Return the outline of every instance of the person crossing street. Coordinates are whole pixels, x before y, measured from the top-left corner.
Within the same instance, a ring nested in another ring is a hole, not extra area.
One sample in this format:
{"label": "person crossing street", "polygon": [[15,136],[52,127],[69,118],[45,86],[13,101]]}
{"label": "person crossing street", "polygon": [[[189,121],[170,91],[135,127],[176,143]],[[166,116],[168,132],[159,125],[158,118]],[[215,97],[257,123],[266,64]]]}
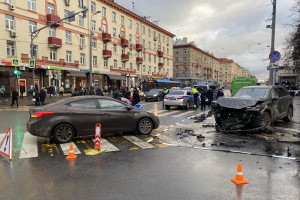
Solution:
{"label": "person crossing street", "polygon": [[169,93],[169,89],[168,89],[165,87],[162,91],[162,96],[163,102],[162,107],[164,107],[164,97]]}
{"label": "person crossing street", "polygon": [[195,85],[193,89],[192,87],[192,92],[194,99],[194,109],[197,109],[198,105],[198,102],[199,92],[198,90]]}

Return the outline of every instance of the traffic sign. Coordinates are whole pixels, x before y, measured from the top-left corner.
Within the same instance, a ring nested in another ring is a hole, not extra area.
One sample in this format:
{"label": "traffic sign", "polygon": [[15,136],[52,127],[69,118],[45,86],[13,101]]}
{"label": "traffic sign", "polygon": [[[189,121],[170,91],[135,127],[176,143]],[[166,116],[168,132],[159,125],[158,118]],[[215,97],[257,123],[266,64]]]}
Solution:
{"label": "traffic sign", "polygon": [[276,51],[272,51],[269,55],[269,58],[271,62],[276,62],[280,60],[281,56],[280,52]]}
{"label": "traffic sign", "polygon": [[29,62],[29,68],[35,68],[36,66],[36,60],[34,59],[30,59]]}
{"label": "traffic sign", "polygon": [[21,64],[21,60],[17,58],[12,58],[11,61],[12,59],[11,64],[13,66],[20,66]]}

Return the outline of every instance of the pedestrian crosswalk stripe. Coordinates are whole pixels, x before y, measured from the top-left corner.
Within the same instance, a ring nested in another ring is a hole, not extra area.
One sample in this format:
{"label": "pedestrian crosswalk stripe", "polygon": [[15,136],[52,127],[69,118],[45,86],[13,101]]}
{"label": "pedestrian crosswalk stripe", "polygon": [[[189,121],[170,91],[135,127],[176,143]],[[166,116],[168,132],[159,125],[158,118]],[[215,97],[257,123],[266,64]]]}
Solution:
{"label": "pedestrian crosswalk stripe", "polygon": [[123,136],[123,138],[124,138],[136,145],[142,148],[143,149],[155,148],[156,147],[146,142],[145,141],[138,138],[134,136]]}
{"label": "pedestrian crosswalk stripe", "polygon": [[77,154],[81,154],[80,150],[78,149],[74,142],[68,142],[70,143],[66,143],[60,144],[60,146],[64,154],[64,155],[68,155],[70,146],[72,144],[74,149],[74,153]]}
{"label": "pedestrian crosswalk stripe", "polygon": [[106,151],[104,152],[108,152],[119,151],[119,149],[105,139],[103,138],[101,138],[101,149],[105,149]]}
{"label": "pedestrian crosswalk stripe", "polygon": [[23,143],[21,149],[20,154],[20,158],[27,158],[38,157],[38,150],[37,141],[37,137],[32,135],[28,132],[25,132],[24,135]]}
{"label": "pedestrian crosswalk stripe", "polygon": [[160,140],[164,142],[162,144],[170,146],[189,146],[186,143],[179,141],[168,136],[164,135],[154,135],[150,134],[155,137],[156,137]]}
{"label": "pedestrian crosswalk stripe", "polygon": [[160,115],[160,114],[157,116],[162,117],[170,114],[174,115],[176,113],[182,112],[180,111],[165,111],[167,112]]}
{"label": "pedestrian crosswalk stripe", "polygon": [[170,116],[172,117],[179,117],[189,114],[196,112],[194,111],[188,111],[180,114],[174,115]]}

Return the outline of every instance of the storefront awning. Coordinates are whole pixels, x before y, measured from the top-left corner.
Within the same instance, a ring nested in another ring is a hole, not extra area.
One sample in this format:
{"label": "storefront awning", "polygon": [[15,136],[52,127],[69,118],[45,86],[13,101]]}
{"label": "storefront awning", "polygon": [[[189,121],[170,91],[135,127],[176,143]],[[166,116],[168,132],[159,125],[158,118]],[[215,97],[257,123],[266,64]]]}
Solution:
{"label": "storefront awning", "polygon": [[72,70],[68,71],[69,72],[71,76],[75,77],[79,77],[86,78],[86,72],[80,71],[70,71]]}
{"label": "storefront awning", "polygon": [[126,77],[125,76],[117,75],[108,75],[111,80],[126,80]]}

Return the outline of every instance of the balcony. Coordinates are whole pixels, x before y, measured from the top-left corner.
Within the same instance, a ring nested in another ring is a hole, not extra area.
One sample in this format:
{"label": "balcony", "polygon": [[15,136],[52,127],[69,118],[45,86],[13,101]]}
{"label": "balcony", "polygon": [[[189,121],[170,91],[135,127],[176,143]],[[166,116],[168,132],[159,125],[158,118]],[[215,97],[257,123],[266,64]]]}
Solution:
{"label": "balcony", "polygon": [[164,66],[164,63],[158,63],[158,67],[161,68]]}
{"label": "balcony", "polygon": [[126,47],[129,46],[129,41],[126,39],[122,38],[121,41],[121,45],[122,47]]}
{"label": "balcony", "polygon": [[136,51],[142,51],[143,45],[139,44],[136,44]]}
{"label": "balcony", "polygon": [[58,38],[52,37],[48,37],[48,46],[52,48],[58,48],[62,46],[62,40]]}
{"label": "balcony", "polygon": [[112,51],[108,50],[103,50],[103,57],[106,58],[110,58],[112,55]]}
{"label": "balcony", "polygon": [[129,55],[127,54],[122,54],[121,56],[122,62],[125,62],[129,60]]}
{"label": "balcony", "polygon": [[163,52],[161,51],[157,51],[158,53],[158,57],[163,57]]}
{"label": "balcony", "polygon": [[[52,23],[60,20],[60,17],[52,14],[47,14],[46,19],[47,17],[47,23],[48,25]],[[57,27],[60,26],[60,23],[56,23],[58,24],[52,25]]]}
{"label": "balcony", "polygon": [[143,62],[143,58],[139,57],[137,57],[136,60],[137,64],[142,64]]}
{"label": "balcony", "polygon": [[102,41],[111,41],[111,34],[107,33],[102,33]]}

